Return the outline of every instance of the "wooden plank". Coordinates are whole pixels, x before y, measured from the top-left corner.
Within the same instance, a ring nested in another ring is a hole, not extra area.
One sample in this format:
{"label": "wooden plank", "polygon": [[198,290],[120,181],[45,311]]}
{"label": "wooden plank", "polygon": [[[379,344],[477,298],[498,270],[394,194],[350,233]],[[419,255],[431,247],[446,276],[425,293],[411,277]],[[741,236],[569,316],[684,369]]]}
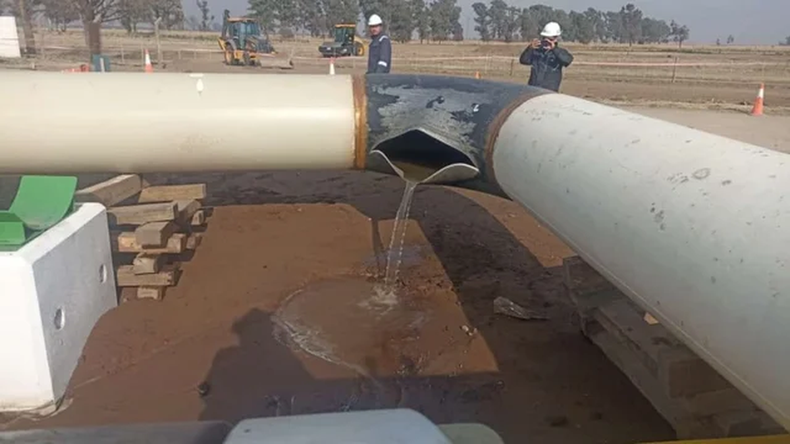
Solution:
{"label": "wooden plank", "polygon": [[201,209],[196,212],[192,218],[191,221],[190,225],[194,227],[201,226],[205,224],[206,220],[206,216],[205,211]]}
{"label": "wooden plank", "polygon": [[647,314],[616,289],[604,290],[605,286],[592,269],[581,261],[564,261],[566,287],[580,312],[583,331],[626,375],[673,427],[681,439],[722,437],[731,435],[776,433],[778,426],[771,421],[712,368],[677,339],[651,315]]}
{"label": "wooden plank", "polygon": [[133,196],[141,191],[141,180],[138,175],[130,174],[120,175],[108,180],[77,191],[75,197],[75,202],[95,202],[103,204],[106,207],[110,207],[119,203]]}
{"label": "wooden plank", "polygon": [[680,439],[685,439],[717,436],[714,428],[708,422],[700,420],[679,408],[675,402],[667,396],[662,386],[648,368],[644,366],[642,358],[631,349],[623,346],[621,339],[612,334],[604,328],[597,328],[598,333],[588,336],[606,355],[630,380],[633,384],[668,422],[674,428]]}
{"label": "wooden plank", "polygon": [[206,198],[206,184],[189,184],[187,185],[153,186],[142,189],[138,201],[140,203],[166,202],[176,200],[201,200]]}
{"label": "wooden plank", "polygon": [[202,233],[192,233],[188,238],[186,242],[186,249],[189,250],[194,250],[198,248],[202,241],[203,235]]}
{"label": "wooden plank", "polygon": [[112,225],[142,225],[146,223],[175,220],[177,215],[177,206],[175,202],[162,203],[138,205],[117,207],[108,209],[108,217]]}
{"label": "wooden plank", "polygon": [[140,253],[133,259],[133,267],[134,273],[138,275],[145,274],[152,274],[160,272],[161,269],[164,262],[164,256],[160,254]]}
{"label": "wooden plank", "polygon": [[137,299],[146,299],[161,300],[163,299],[166,287],[139,287],[137,290]]}
{"label": "wooden plank", "polygon": [[158,273],[141,275],[134,274],[134,267],[129,265],[125,265],[117,268],[116,280],[118,287],[164,287],[176,285],[178,280],[178,267],[168,266]]}
{"label": "wooden plank", "polygon": [[761,411],[748,411],[744,412],[729,412],[714,416],[713,421],[721,430],[721,436],[728,437],[743,437],[761,435],[778,435],[785,432],[776,422],[765,413]]}
{"label": "wooden plank", "polygon": [[164,247],[160,248],[152,247],[146,248],[138,244],[135,237],[135,233],[131,232],[124,232],[120,233],[116,232],[111,234],[111,245],[114,251],[122,253],[136,253],[145,252],[151,254],[176,254],[181,253],[185,250],[187,235],[180,233],[176,233],[171,236]]}
{"label": "wooden plank", "polygon": [[143,247],[164,247],[170,238],[176,231],[179,227],[172,221],[168,221],[164,222],[152,222],[142,225],[136,229],[134,233],[136,242]]}
{"label": "wooden plank", "polygon": [[657,370],[660,353],[665,350],[672,350],[678,347],[682,347],[680,342],[667,330],[660,326],[653,326],[646,324],[634,305],[630,300],[623,296],[619,299],[611,301],[597,308],[602,316],[596,315],[595,318],[610,331],[623,339],[634,351],[644,354],[645,360],[649,360],[648,366]]}
{"label": "wooden plank", "polygon": [[197,200],[179,200],[175,202],[177,210],[177,219],[180,224],[185,226],[189,226],[194,215],[199,211],[202,206]]}
{"label": "wooden plank", "polygon": [[580,294],[585,293],[589,293],[612,289],[614,286],[581,258],[575,256],[563,260],[563,276],[565,287],[569,290]]}
{"label": "wooden plank", "polygon": [[629,379],[633,384],[649,401],[664,418],[677,430],[677,422],[681,414],[677,413],[671,400],[667,397],[653,374],[643,363],[642,359],[630,348],[624,347],[620,339],[604,328],[597,329],[595,334],[588,336],[590,340],[600,348],[605,354]]}
{"label": "wooden plank", "polygon": [[665,386],[669,396],[673,398],[688,397],[708,392],[723,390],[731,387],[730,383],[726,380],[706,362],[700,358],[689,349],[684,346],[668,350],[661,350],[659,357],[659,378]]}
{"label": "wooden plank", "polygon": [[753,403],[734,387],[730,387],[726,389],[703,393],[698,395],[686,398],[679,398],[678,401],[683,407],[693,415],[700,416],[708,416],[722,413],[738,411],[755,411],[759,409]]}

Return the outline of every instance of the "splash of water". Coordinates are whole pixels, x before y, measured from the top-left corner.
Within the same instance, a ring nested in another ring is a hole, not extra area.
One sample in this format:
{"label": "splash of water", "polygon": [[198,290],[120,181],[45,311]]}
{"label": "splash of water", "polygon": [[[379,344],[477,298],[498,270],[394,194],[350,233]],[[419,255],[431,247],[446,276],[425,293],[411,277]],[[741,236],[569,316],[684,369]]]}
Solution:
{"label": "splash of water", "polygon": [[396,283],[402,259],[403,248],[408,222],[409,213],[413,199],[414,191],[418,183],[406,180],[405,187],[401,203],[398,209],[394,223],[389,247],[387,255],[387,261],[384,278],[383,288],[377,289],[378,296],[386,300],[394,295],[394,287]]}

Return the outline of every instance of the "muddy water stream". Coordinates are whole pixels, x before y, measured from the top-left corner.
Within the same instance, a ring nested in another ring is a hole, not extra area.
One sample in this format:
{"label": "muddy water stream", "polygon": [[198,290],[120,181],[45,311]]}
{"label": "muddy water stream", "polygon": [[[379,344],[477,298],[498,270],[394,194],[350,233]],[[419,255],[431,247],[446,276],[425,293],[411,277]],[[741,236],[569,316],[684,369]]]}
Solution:
{"label": "muddy water stream", "polygon": [[389,293],[394,291],[401,263],[404,241],[408,223],[408,217],[412,202],[415,189],[419,183],[407,180],[405,183],[404,193],[394,221],[388,252],[382,291]]}
{"label": "muddy water stream", "polygon": [[404,361],[411,362],[405,347],[419,337],[423,324],[428,321],[433,308],[423,302],[413,301],[399,292],[397,285],[399,272],[403,261],[404,242],[408,225],[408,218],[415,190],[425,172],[420,169],[417,178],[413,174],[404,178],[404,192],[394,220],[383,276],[373,282],[360,277],[348,276],[314,282],[292,294],[283,302],[273,318],[275,325],[275,336],[288,346],[337,365],[349,368],[364,377],[373,379],[384,374],[398,374]]}

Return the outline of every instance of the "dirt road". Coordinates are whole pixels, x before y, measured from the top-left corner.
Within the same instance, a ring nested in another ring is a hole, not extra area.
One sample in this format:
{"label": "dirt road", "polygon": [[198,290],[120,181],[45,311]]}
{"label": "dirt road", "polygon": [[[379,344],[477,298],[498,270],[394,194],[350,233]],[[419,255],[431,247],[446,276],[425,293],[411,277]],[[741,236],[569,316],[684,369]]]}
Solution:
{"label": "dirt road", "polygon": [[760,117],[752,117],[743,113],[659,108],[632,108],[624,108],[648,116],[691,127],[697,129],[783,152],[790,152],[790,116],[777,116],[767,115]]}
{"label": "dirt road", "polygon": [[[655,80],[632,79],[628,80],[590,74],[578,75],[570,69],[563,83],[562,92],[591,100],[604,100],[619,104],[638,104],[642,103],[683,104],[690,103],[700,107],[715,109],[722,106],[748,108],[757,94],[757,85],[747,82],[722,83],[690,82],[672,84]],[[264,69],[223,65],[218,56],[204,55],[202,59],[186,59],[169,62],[165,70],[175,72],[255,73],[262,74],[327,74],[329,63],[326,59],[315,59],[303,58],[295,61],[295,70]],[[790,88],[782,84],[767,86],[767,109],[787,114],[790,107]],[[342,59],[336,62],[336,74],[364,74],[365,60]],[[494,72],[483,78],[491,80],[526,83],[529,73],[527,69],[519,67],[510,75],[503,72]],[[427,70],[408,65],[395,67],[395,72],[402,73],[422,72],[428,74],[464,75],[469,76],[475,72],[447,72],[440,69]]]}

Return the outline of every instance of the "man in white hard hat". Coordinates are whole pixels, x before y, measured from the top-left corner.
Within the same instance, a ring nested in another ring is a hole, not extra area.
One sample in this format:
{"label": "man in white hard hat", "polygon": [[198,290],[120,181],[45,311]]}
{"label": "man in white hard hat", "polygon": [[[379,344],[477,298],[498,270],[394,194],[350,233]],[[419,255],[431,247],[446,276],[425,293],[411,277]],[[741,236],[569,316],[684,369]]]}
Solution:
{"label": "man in white hard hat", "polygon": [[379,73],[389,73],[391,69],[391,42],[389,38],[383,31],[383,22],[380,16],[374,14],[369,17],[368,24],[369,30],[372,40],[369,46],[368,74]]}
{"label": "man in white hard hat", "polygon": [[528,48],[520,55],[520,64],[531,66],[531,72],[528,84],[534,86],[554,91],[559,91],[562,80],[562,71],[572,63],[573,57],[567,50],[559,47],[559,39],[561,35],[561,26],[555,22],[551,22],[546,25],[541,33],[542,39],[534,39]]}

